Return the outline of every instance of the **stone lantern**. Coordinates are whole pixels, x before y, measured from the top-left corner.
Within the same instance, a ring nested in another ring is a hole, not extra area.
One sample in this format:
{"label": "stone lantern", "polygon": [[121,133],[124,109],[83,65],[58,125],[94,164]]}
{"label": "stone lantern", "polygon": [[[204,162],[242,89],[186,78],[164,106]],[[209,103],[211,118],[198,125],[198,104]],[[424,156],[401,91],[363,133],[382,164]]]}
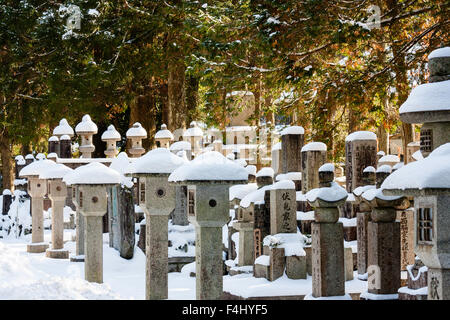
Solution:
{"label": "stone lantern", "polygon": [[167,129],[167,125],[166,124],[162,124],[161,126],[161,130],[157,131],[155,135],[155,141],[158,142],[159,142],[160,147],[169,149],[170,142],[174,140],[174,137],[172,133]]}
{"label": "stone lantern", "polygon": [[180,152],[184,151],[186,154],[187,159],[191,160],[190,159],[192,158],[191,153],[191,145],[189,142],[185,141],[178,141],[173,143],[172,143],[169,148],[169,150],[175,154],[177,154]]}
{"label": "stone lantern", "polygon": [[326,163],[319,170],[319,188],[313,189],[306,194],[306,198],[309,203],[314,209],[314,221],[311,226],[312,244],[312,296],[305,297],[305,299],[313,299],[327,297],[333,299],[333,297],[344,297],[344,299],[352,299],[345,292],[344,250],[344,241],[343,226],[339,219],[339,212],[338,207],[344,204],[348,195],[347,191],[334,182],[334,165]]}
{"label": "stone lantern", "polygon": [[55,166],[50,166],[48,167],[40,173],[39,178],[48,182],[48,196],[52,203],[52,239],[51,243],[52,243],[51,249],[47,249],[46,256],[50,258],[65,259],[69,259],[69,254],[68,250],[64,250],[64,217],[63,215],[65,202],[67,195],[67,189],[66,184],[61,180],[65,175],[73,171],[72,169],[62,164],[55,164]]}
{"label": "stone lantern", "polygon": [[84,115],[81,122],[76,126],[75,130],[77,134],[81,136],[81,143],[79,147],[79,151],[81,152],[83,158],[91,158],[93,151],[94,153],[95,147],[92,140],[94,136],[98,131],[97,125],[92,121],[90,115]]}
{"label": "stone lantern", "polygon": [[48,244],[44,242],[44,228],[43,205],[44,197],[47,193],[47,184],[45,180],[39,178],[39,174],[45,169],[52,166],[56,166],[56,163],[50,160],[42,159],[31,163],[19,171],[19,176],[28,179],[28,193],[31,197],[32,219],[32,243],[27,245],[27,252],[36,253],[44,252],[48,248]]}
{"label": "stone lantern", "polygon": [[367,273],[368,289],[367,293],[363,293],[361,297],[368,300],[394,300],[398,298],[397,291],[400,286],[400,274],[401,270],[400,261],[400,224],[396,219],[397,213],[395,208],[402,204],[404,199],[402,196],[387,196],[383,194],[380,188],[382,183],[391,172],[391,167],[388,165],[383,165],[378,168],[376,172],[376,188],[372,188],[364,192],[361,196],[363,201],[370,206],[371,210],[370,217],[367,228]]}
{"label": "stone lantern", "polygon": [[414,197],[414,252],[428,268],[428,300],[450,300],[450,221],[449,217],[450,197],[450,142],[437,147],[427,158],[409,163],[391,174],[380,187],[386,195]]}
{"label": "stone lantern", "polygon": [[150,151],[146,154],[132,163],[126,171],[126,175],[131,175],[134,177],[138,177],[141,185],[139,199],[139,204],[146,216],[146,299],[168,299],[168,217],[175,207],[175,186],[168,184],[168,175],[177,168],[186,163],[184,159],[175,155],[166,148],[158,148]]}
{"label": "stone lantern", "polygon": [[191,143],[192,152],[193,156],[197,156],[197,155],[200,151],[202,148],[203,132],[198,126],[196,121],[192,121],[190,124],[190,128],[187,129],[183,134],[183,139]]}
{"label": "stone lantern", "polygon": [[78,194],[78,207],[84,218],[85,226],[84,240],[85,266],[85,280],[92,282],[103,283],[103,216],[107,210],[107,190],[108,186],[120,184],[120,175],[117,171],[113,170],[98,162],[94,162],[87,165],[82,166],[76,169],[72,172],[64,176],[63,181],[68,185],[76,186],[75,190]]}
{"label": "stone lantern", "polygon": [[137,122],[133,124],[133,125],[126,133],[126,137],[131,140],[131,147],[128,151],[130,155],[130,157],[137,158],[135,157],[140,157],[144,152],[145,154],[145,150],[142,146],[142,139],[148,138],[147,137],[147,132],[142,126],[139,122]]}
{"label": "stone lantern", "polygon": [[102,134],[101,139],[102,141],[106,142],[107,146],[106,150],[104,152],[107,158],[114,158],[118,153],[116,143],[121,140],[121,137],[119,133],[115,128],[114,125],[110,125],[104,133]]}
{"label": "stone lantern", "polygon": [[55,127],[53,131],[53,135],[57,137],[59,140],[63,135],[67,135],[71,138],[74,137],[74,132],[73,128],[69,125],[67,120],[64,118],[60,120],[59,125]]}
{"label": "stone lantern", "polygon": [[223,263],[222,228],[229,220],[229,189],[231,185],[247,183],[248,174],[245,168],[227,159],[220,153],[213,151],[201,154],[192,161],[176,169],[169,177],[169,181],[188,186],[188,210],[189,220],[196,226],[196,296],[197,300],[221,299],[223,292]]}

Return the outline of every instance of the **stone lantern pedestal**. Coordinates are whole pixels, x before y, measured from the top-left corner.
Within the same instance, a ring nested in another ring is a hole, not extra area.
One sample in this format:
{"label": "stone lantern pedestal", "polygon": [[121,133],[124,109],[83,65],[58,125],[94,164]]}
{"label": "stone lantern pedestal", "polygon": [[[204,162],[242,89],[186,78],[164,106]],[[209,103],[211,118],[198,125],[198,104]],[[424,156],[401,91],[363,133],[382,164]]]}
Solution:
{"label": "stone lantern pedestal", "polygon": [[65,259],[69,259],[69,254],[68,250],[64,250],[64,219],[63,214],[66,196],[67,196],[67,189],[65,183],[63,183],[61,179],[56,180],[50,180],[48,184],[49,192],[49,197],[52,202],[52,244],[51,249],[47,249],[46,256],[50,258]]}

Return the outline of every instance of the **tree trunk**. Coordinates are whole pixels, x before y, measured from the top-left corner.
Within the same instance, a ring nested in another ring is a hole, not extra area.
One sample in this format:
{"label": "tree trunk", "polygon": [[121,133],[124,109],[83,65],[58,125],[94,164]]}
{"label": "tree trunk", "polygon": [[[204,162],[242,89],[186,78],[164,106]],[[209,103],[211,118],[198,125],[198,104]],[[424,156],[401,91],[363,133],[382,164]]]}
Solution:
{"label": "tree trunk", "polygon": [[260,132],[260,128],[261,106],[261,75],[258,73],[255,78],[255,88],[253,93],[255,98],[255,110],[254,115],[255,121],[254,119],[254,124],[256,127],[257,146],[256,153],[256,167],[258,171],[262,168],[261,157],[260,149],[259,146],[261,141],[260,140],[261,135]]}
{"label": "tree trunk", "polygon": [[187,76],[186,87],[186,101],[187,121],[186,125],[190,124],[191,121],[196,120],[198,103],[199,95],[198,96],[199,82],[199,78],[191,76]]}
{"label": "tree trunk", "polygon": [[378,151],[383,151],[387,154],[388,154],[389,136],[388,132],[387,131],[384,127],[382,123],[378,128],[377,136],[378,138]]}
{"label": "tree trunk", "polygon": [[12,190],[13,186],[14,174],[13,155],[12,157],[11,143],[10,139],[6,130],[4,130],[0,137],[0,147],[2,167],[3,189],[8,189]]}
{"label": "tree trunk", "polygon": [[169,120],[167,124],[168,129],[172,131],[179,128],[186,128],[186,115],[185,92],[185,66],[183,58],[177,58],[170,62],[168,66],[168,102],[170,115],[173,119],[167,119]]}
{"label": "tree trunk", "polygon": [[143,139],[143,148],[147,150],[152,149],[155,143],[154,138],[156,131],[156,105],[155,92],[152,87],[148,88],[147,86],[145,93],[136,97],[134,101],[131,106],[130,119],[130,126],[136,122],[140,122],[142,126],[146,129],[147,133],[147,139]]}

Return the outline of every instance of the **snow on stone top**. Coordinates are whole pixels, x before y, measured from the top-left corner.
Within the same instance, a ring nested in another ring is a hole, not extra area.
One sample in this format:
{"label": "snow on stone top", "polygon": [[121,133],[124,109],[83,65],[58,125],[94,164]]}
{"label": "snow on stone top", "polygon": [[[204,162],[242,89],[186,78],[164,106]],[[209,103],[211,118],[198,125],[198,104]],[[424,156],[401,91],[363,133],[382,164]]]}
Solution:
{"label": "snow on stone top", "polygon": [[362,140],[376,140],[377,138],[376,134],[372,132],[368,131],[357,131],[348,135],[345,140],[347,143],[347,141]]}
{"label": "snow on stone top", "polygon": [[15,157],[15,161],[24,160],[24,157],[22,155],[18,155]]}
{"label": "snow on stone top", "polygon": [[53,153],[49,153],[47,156],[48,159],[57,158],[58,158],[58,155],[56,153],[52,152]]}
{"label": "snow on stone top", "polygon": [[27,154],[25,157],[25,159],[29,160],[30,159],[35,159],[33,155],[31,154]]}
{"label": "snow on stone top", "polygon": [[243,167],[245,167],[247,165],[247,161],[241,158],[239,159],[234,160],[234,162],[242,166]]}
{"label": "snow on stone top", "polygon": [[255,165],[248,165],[245,167],[249,175],[256,175],[256,171],[257,169]]}
{"label": "snow on stone top", "polygon": [[230,160],[235,160],[235,154],[234,153],[230,153],[226,155],[226,158]]}
{"label": "snow on stone top", "polygon": [[271,189],[274,190],[295,189],[295,185],[293,181],[289,180],[282,180],[275,183],[276,184],[271,185]]}
{"label": "snow on stone top", "polygon": [[200,128],[195,125],[195,126],[189,128],[183,133],[183,137],[201,137],[203,136],[203,132]]}
{"label": "snow on stone top", "polygon": [[184,162],[188,162],[190,160],[187,158],[187,154],[185,150],[181,150],[176,153],[177,156],[182,158],[182,159],[186,161]]}
{"label": "snow on stone top", "polygon": [[409,143],[408,142],[407,146],[420,146],[420,141],[413,141]]}
{"label": "snow on stone top", "polygon": [[60,135],[58,136],[64,135],[74,136],[74,131],[72,127],[68,124],[68,121],[64,118],[60,120],[59,125],[55,127],[53,131],[53,135]]}
{"label": "snow on stone top", "polygon": [[373,166],[370,166],[366,167],[363,171],[363,173],[369,172],[370,173],[375,173],[376,171],[376,170]]}
{"label": "snow on stone top", "polygon": [[86,114],[87,115],[84,115],[81,122],[75,127],[75,131],[78,133],[82,133],[86,132],[87,133],[91,133],[95,134],[98,132],[98,128],[96,124],[92,121],[90,116]]}
{"label": "snow on stone top", "polygon": [[385,152],[381,150],[382,151],[377,152],[377,156],[378,155],[384,156],[385,154]]}
{"label": "snow on stone top", "polygon": [[419,85],[412,90],[409,96],[399,109],[399,114],[414,112],[435,111],[446,110],[450,110],[450,80],[431,83],[427,83]]}
{"label": "snow on stone top", "polygon": [[282,148],[281,142],[279,142],[275,144],[272,148],[272,150],[281,150]]}
{"label": "snow on stone top", "polygon": [[120,184],[120,175],[117,171],[113,170],[98,162],[93,162],[86,165],[81,166],[69,173],[64,176],[63,180],[67,185],[80,184],[100,184],[98,185],[107,184]]}
{"label": "snow on stone top", "polygon": [[43,153],[39,153],[36,155],[36,159],[39,160],[46,159],[45,153],[44,155]]}
{"label": "snow on stone top", "polygon": [[155,139],[170,139],[171,141],[174,140],[174,136],[168,129],[167,131],[167,126],[164,124],[161,125],[161,130],[157,131],[155,135]]}
{"label": "snow on stone top", "polygon": [[232,201],[233,199],[237,199],[242,200],[245,196],[254,191],[257,190],[257,184],[255,183],[251,183],[249,184],[244,184],[234,185],[229,188],[229,200]]}
{"label": "snow on stone top", "polygon": [[58,137],[57,136],[53,136],[49,138],[48,141],[49,142],[55,142],[59,141]]}
{"label": "snow on stone top", "polygon": [[281,173],[277,175],[275,179],[276,181],[287,180],[286,174]]}
{"label": "snow on stone top", "polygon": [[175,182],[186,181],[229,181],[248,180],[248,175],[247,171],[245,168],[226,158],[221,153],[214,151],[209,151],[199,155],[192,161],[176,169],[169,177],[169,181]]}
{"label": "snow on stone top", "polygon": [[327,145],[321,142],[310,142],[302,147],[301,152],[314,151],[327,151]]}
{"label": "snow on stone top", "polygon": [[388,176],[381,186],[382,189],[394,189],[398,190],[413,189],[438,188],[450,189],[450,143],[446,143],[437,148],[427,157],[417,161],[408,163]]}
{"label": "snow on stone top", "polygon": [[433,51],[428,55],[428,59],[438,58],[445,57],[450,57],[450,47],[441,47],[443,48],[439,48]]}
{"label": "snow on stone top", "polygon": [[70,136],[68,135],[63,135],[60,137],[60,141],[65,140],[71,140]]}
{"label": "snow on stone top", "polygon": [[285,180],[285,179],[290,180],[302,180],[302,173],[300,172],[288,172],[284,174],[284,179],[281,179],[279,180]]}
{"label": "snow on stone top", "polygon": [[126,171],[126,170],[130,164],[130,160],[126,152],[120,152],[111,162],[109,168],[116,171],[120,174],[121,182],[122,185],[124,185],[129,188],[133,187],[132,177],[127,177],[124,175]]}
{"label": "snow on stone top", "polygon": [[271,186],[272,185],[267,185],[254,191],[248,194],[241,200],[240,205],[240,206],[244,208],[248,208],[251,204],[252,203],[256,204],[260,204],[264,203],[264,195],[266,190],[270,190]]}
{"label": "snow on stone top", "polygon": [[326,163],[324,164],[320,167],[318,171],[321,172],[334,172],[334,170],[335,168],[333,163]]}
{"label": "snow on stone top", "polygon": [[56,162],[54,166],[49,166],[45,168],[40,172],[39,177],[41,179],[61,179],[67,174],[73,171],[74,170],[62,164],[57,163]]}
{"label": "snow on stone top", "polygon": [[300,126],[290,126],[284,129],[280,132],[280,135],[289,135],[287,134],[295,135],[304,134],[304,128]]}
{"label": "snow on stone top", "polygon": [[8,195],[12,195],[11,191],[8,189],[4,189],[2,193],[2,195],[5,195],[3,196]]}
{"label": "snow on stone top", "polygon": [[398,170],[400,168],[404,166],[404,162],[400,162],[396,164],[395,164],[392,169],[394,170]]}
{"label": "snow on stone top", "polygon": [[389,201],[396,200],[402,198],[402,196],[387,196],[382,193],[382,189],[380,188],[372,188],[362,193],[362,196],[365,200],[370,201],[374,200],[376,198],[382,200]]}
{"label": "snow on stone top", "polygon": [[328,202],[336,202],[347,198],[348,194],[346,190],[338,185],[336,182],[331,182],[331,186],[329,187],[317,188],[313,189],[306,193],[306,198],[309,202],[313,202],[319,199]]}
{"label": "snow on stone top", "polygon": [[377,173],[381,172],[386,173],[390,173],[392,171],[392,167],[389,165],[381,165],[383,166],[379,166],[376,171]]}
{"label": "snow on stone top", "polygon": [[256,177],[258,177],[269,176],[273,178],[274,176],[274,172],[273,168],[269,167],[263,167],[257,172]]}
{"label": "snow on stone top", "polygon": [[101,139],[102,141],[113,140],[120,140],[121,138],[120,133],[115,129],[114,125],[110,124],[112,125],[108,126],[107,130],[102,133]]}
{"label": "snow on stone top", "polygon": [[358,187],[353,190],[353,194],[358,197],[362,195],[362,194],[368,190],[373,189],[377,188],[376,187],[375,185],[365,185],[367,186],[362,186]]}
{"label": "snow on stone top", "polygon": [[381,162],[400,162],[400,158],[396,155],[393,155],[390,154],[386,155],[382,157],[378,160],[379,164]]}
{"label": "snow on stone top", "polygon": [[159,148],[151,150],[141,157],[135,160],[126,170],[127,173],[135,174],[158,173],[172,173],[176,169],[186,163],[186,160],[174,154],[165,148]]}
{"label": "snow on stone top", "polygon": [[147,136],[147,132],[142,126],[139,122],[135,122],[132,127],[128,129],[126,133],[126,137],[137,137],[146,138]]}
{"label": "snow on stone top", "polygon": [[420,150],[418,150],[412,154],[413,159],[418,160],[420,160],[424,158]]}
{"label": "snow on stone top", "polygon": [[55,166],[56,164],[55,162],[47,159],[41,159],[43,160],[38,160],[31,163],[26,166],[20,170],[19,175],[21,177],[33,176],[37,176],[47,167]]}
{"label": "snow on stone top", "polygon": [[189,142],[185,141],[177,141],[170,145],[169,149],[172,151],[183,150],[191,150],[191,144]]}
{"label": "snow on stone top", "polygon": [[264,246],[275,246],[278,248],[285,248],[285,256],[306,256],[306,253],[303,248],[305,244],[306,240],[305,236],[298,232],[296,233],[280,233],[273,235],[269,235],[264,238],[263,243]]}

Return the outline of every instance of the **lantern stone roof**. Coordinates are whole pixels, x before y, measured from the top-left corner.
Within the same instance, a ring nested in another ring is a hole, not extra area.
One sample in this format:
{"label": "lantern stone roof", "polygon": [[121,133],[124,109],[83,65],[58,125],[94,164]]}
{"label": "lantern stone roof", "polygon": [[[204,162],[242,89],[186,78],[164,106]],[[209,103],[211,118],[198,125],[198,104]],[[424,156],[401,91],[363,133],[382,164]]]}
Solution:
{"label": "lantern stone roof", "polygon": [[218,152],[214,151],[209,151],[199,155],[193,160],[174,170],[169,177],[169,181],[174,182],[184,182],[188,181],[207,182],[213,181],[232,182],[239,181],[246,182],[248,179],[248,174],[246,169],[238,164],[228,159]]}
{"label": "lantern stone roof", "polygon": [[112,125],[108,126],[107,130],[103,132],[102,137],[101,135],[101,140],[104,141],[112,140],[113,141],[119,141],[121,138],[121,136],[119,132],[115,129],[114,125],[110,124]]}
{"label": "lantern stone roof", "polygon": [[62,164],[57,163],[53,166],[49,166],[45,168],[40,172],[39,177],[41,179],[61,179],[67,174],[73,171],[74,170]]}
{"label": "lantern stone roof", "polygon": [[428,157],[407,164],[395,171],[385,179],[381,187],[385,195],[398,195],[413,196],[433,194],[450,194],[450,143],[446,143],[433,150]]}
{"label": "lantern stone roof", "polygon": [[92,162],[90,163],[79,167],[68,174],[64,175],[63,181],[68,185],[77,185],[82,184],[93,185],[120,184],[120,175],[117,171],[113,170],[98,162]]}
{"label": "lantern stone roof", "polygon": [[336,182],[331,182],[331,186],[329,187],[315,188],[306,193],[306,199],[310,202],[314,202],[318,199],[323,201],[333,203],[331,202],[336,202],[344,200],[349,196],[346,190],[338,185]]}
{"label": "lantern stone roof", "polygon": [[171,131],[168,130],[166,125],[164,124],[161,125],[161,130],[157,131],[155,135],[155,139],[169,139],[172,141],[174,140],[174,136]]}
{"label": "lantern stone roof", "polygon": [[74,136],[74,132],[73,128],[69,125],[67,120],[64,118],[60,120],[59,125],[55,127],[53,131],[53,135],[60,136],[64,135],[68,135],[72,137]]}
{"label": "lantern stone roof", "polygon": [[176,155],[165,148],[158,148],[149,151],[144,155],[136,160],[128,166],[125,173],[128,175],[141,174],[167,174],[171,173],[176,169],[186,163],[187,163],[185,159]]}
{"label": "lantern stone roof", "polygon": [[324,164],[320,167],[318,171],[321,172],[334,172],[334,170],[335,168],[333,163],[326,163]]}
{"label": "lantern stone roof", "polygon": [[259,177],[268,176],[273,178],[274,176],[274,172],[273,168],[269,167],[263,167],[257,172],[256,177]]}
{"label": "lantern stone roof", "polygon": [[345,140],[346,142],[350,141],[359,140],[376,140],[377,138],[376,134],[372,132],[368,131],[357,131],[348,135]]}
{"label": "lantern stone roof", "polygon": [[96,124],[92,121],[90,116],[88,115],[84,115],[81,122],[75,127],[75,130],[78,134],[83,133],[88,133],[95,134],[98,132],[98,128]]}
{"label": "lantern stone roof", "polygon": [[178,141],[173,143],[172,143],[169,148],[169,150],[173,151],[184,150],[191,150],[192,146],[191,146],[190,142],[184,141]]}
{"label": "lantern stone roof", "polygon": [[21,177],[39,176],[39,175],[42,171],[48,167],[51,167],[56,165],[57,164],[53,161],[46,159],[43,159],[32,162],[20,170],[19,175]]}
{"label": "lantern stone roof", "polygon": [[147,132],[142,126],[139,122],[135,122],[132,127],[128,129],[126,133],[126,137],[131,138],[131,137],[136,138],[146,138],[147,136]]}

